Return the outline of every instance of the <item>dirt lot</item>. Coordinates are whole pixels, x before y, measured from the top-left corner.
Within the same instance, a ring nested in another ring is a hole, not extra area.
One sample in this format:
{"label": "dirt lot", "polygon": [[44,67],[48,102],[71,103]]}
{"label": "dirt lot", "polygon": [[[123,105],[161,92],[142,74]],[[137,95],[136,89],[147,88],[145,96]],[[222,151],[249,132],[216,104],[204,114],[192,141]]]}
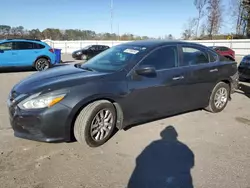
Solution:
{"label": "dirt lot", "polygon": [[[48,144],[15,138],[12,131],[9,127],[6,105],[6,99],[9,91],[14,84],[32,72],[0,73],[2,90],[0,94],[0,183],[0,188],[94,188],[98,187],[125,188],[134,176],[141,177],[145,175],[152,178],[157,178],[167,187],[175,182],[176,178],[185,176],[189,180],[186,187],[211,188],[250,188],[250,182],[250,98],[250,84],[243,83],[243,89],[246,93],[240,91],[234,94],[226,109],[222,113],[213,114],[203,111],[199,111],[164,119],[134,127],[126,131],[120,131],[102,147],[93,149],[81,145],[76,142],[71,143]],[[65,61],[70,61],[70,57],[64,56]],[[175,133],[172,125],[178,134],[176,141]]]}

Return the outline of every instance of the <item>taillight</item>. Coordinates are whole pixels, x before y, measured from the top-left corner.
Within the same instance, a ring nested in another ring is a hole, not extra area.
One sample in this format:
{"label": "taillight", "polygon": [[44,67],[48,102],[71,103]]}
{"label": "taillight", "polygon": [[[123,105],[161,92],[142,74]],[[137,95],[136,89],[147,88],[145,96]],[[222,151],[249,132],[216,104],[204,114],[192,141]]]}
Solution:
{"label": "taillight", "polygon": [[52,48],[48,50],[52,53],[54,53],[54,49],[53,50]]}

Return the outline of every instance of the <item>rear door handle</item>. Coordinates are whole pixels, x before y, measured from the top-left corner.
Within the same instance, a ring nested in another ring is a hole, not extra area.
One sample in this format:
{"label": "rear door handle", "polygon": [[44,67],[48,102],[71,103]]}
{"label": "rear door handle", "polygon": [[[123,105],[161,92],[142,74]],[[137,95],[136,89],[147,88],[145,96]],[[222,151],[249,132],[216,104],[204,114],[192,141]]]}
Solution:
{"label": "rear door handle", "polygon": [[179,76],[177,77],[173,77],[172,80],[179,80],[184,79],[184,76]]}
{"label": "rear door handle", "polygon": [[210,72],[217,72],[218,71],[217,67],[216,69],[212,69],[208,71]]}

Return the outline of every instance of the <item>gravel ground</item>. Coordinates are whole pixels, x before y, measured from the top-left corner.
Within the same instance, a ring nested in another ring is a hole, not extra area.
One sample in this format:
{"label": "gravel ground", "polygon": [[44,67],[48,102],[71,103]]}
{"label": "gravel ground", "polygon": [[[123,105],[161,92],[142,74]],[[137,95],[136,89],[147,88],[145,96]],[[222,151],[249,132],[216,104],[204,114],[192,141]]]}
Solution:
{"label": "gravel ground", "polygon": [[[152,122],[137,126],[125,131],[120,131],[103,146],[95,149],[81,145],[76,142],[68,143],[50,144],[15,138],[9,125],[6,106],[6,98],[12,86],[21,79],[32,73],[28,71],[22,72],[0,73],[2,89],[0,93],[0,182],[0,187],[7,188],[93,188],[101,187],[124,188],[136,177],[158,178],[161,183],[161,187],[170,187],[169,185],[174,183],[176,178],[187,177],[186,187],[211,188],[250,188],[250,118],[249,114],[250,108],[250,84],[243,83],[242,90],[234,94],[226,109],[218,114],[213,114],[203,111],[197,111]],[[70,56],[63,56],[63,61],[71,61]],[[144,186],[135,186],[139,188]]]}

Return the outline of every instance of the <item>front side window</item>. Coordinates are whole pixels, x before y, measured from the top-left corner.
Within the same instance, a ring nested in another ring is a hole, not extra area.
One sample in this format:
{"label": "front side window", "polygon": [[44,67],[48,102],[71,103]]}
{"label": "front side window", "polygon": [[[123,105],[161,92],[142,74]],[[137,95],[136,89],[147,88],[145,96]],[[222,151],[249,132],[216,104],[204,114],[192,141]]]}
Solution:
{"label": "front side window", "polygon": [[33,43],[34,50],[35,49],[41,49],[45,48],[45,46],[41,44],[35,43]]}
{"label": "front side window", "polygon": [[209,63],[209,59],[207,53],[204,51],[198,48],[192,47],[182,47],[183,57],[183,61],[181,65],[179,66],[182,66],[197,65],[202,64]]}
{"label": "front side window", "polygon": [[177,66],[177,62],[178,56],[177,47],[175,46],[166,46],[168,47],[163,47],[154,51],[147,56],[141,63],[140,65],[149,65],[155,67],[156,70],[167,69],[172,68]]}
{"label": "front side window", "polygon": [[81,68],[90,69],[103,72],[114,72],[124,68],[127,65],[133,60],[137,58],[139,54],[143,53],[146,49],[146,48],[134,46],[126,45],[123,45],[119,46],[115,46],[106,50],[101,53],[100,53],[89,60],[85,63],[81,65]]}
{"label": "front side window", "polygon": [[0,46],[0,50],[12,50],[12,42],[8,42],[4,43],[1,43]]}

